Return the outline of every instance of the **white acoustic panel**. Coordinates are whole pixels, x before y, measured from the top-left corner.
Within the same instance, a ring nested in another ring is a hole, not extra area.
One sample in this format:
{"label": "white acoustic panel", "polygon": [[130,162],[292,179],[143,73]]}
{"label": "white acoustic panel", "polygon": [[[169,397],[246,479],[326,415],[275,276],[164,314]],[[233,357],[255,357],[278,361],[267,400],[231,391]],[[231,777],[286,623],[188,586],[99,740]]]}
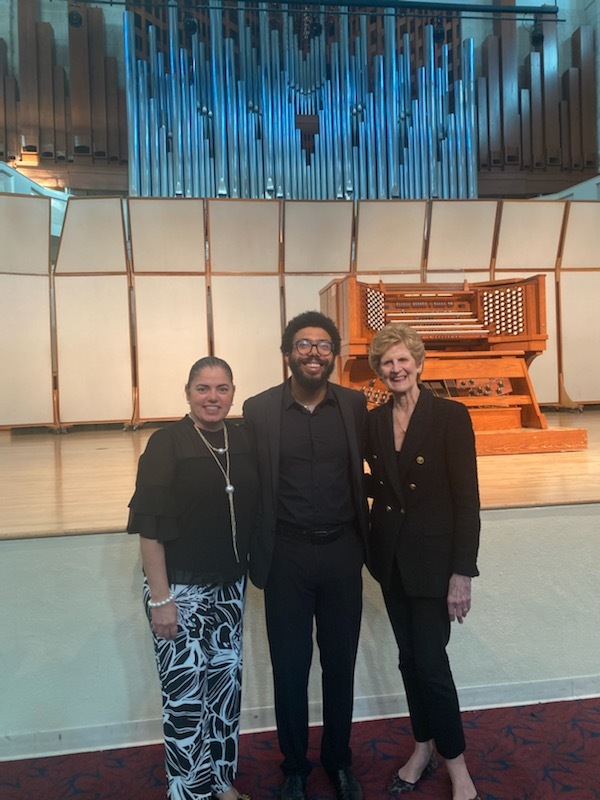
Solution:
{"label": "white acoustic panel", "polygon": [[561,303],[561,321],[564,374],[564,385],[567,393],[573,402],[600,403],[600,357],[598,353],[598,344],[600,340],[600,316],[598,312],[598,299],[600,295],[600,272],[561,273],[560,281]]}
{"label": "white acoustic panel", "polygon": [[50,202],[48,198],[8,195],[0,195],[0,271],[12,274],[25,274],[48,275],[50,262],[49,246],[50,242]]}
{"label": "white acoustic panel", "polygon": [[490,271],[472,272],[467,273],[462,270],[454,271],[443,271],[426,274],[426,283],[463,283],[466,279],[470,284],[475,283],[490,281]]}
{"label": "white acoustic panel", "polygon": [[134,283],[137,353],[138,399],[138,416],[140,420],[177,418],[187,412],[184,388],[192,364],[209,352],[207,325],[206,292],[204,276],[177,276],[137,275]]}
{"label": "white acoustic panel", "polygon": [[427,263],[427,270],[483,270],[490,268],[497,211],[497,201],[474,200],[445,200],[432,202]]}
{"label": "white acoustic panel", "polygon": [[50,424],[54,422],[53,403],[49,276],[0,275],[0,376],[0,426],[16,426]]}
{"label": "white acoustic panel", "polygon": [[349,201],[286,201],[284,205],[284,271],[288,273],[293,272],[315,272],[330,273],[349,272],[351,263],[353,213],[353,204]]}
{"label": "white acoustic panel", "polygon": [[280,351],[281,335],[279,282],[277,277],[265,276],[236,277],[228,276],[215,276],[212,280],[212,300],[214,327],[214,353],[228,362],[233,370],[236,393],[231,414],[240,416],[244,399],[283,381],[282,357]]}
{"label": "white acoustic panel", "polygon": [[600,269],[600,202],[573,202],[569,203],[568,215],[561,266],[562,270],[575,269]]}
{"label": "white acoustic panel", "polygon": [[413,284],[421,282],[421,278],[420,273],[409,273],[395,274],[388,273],[382,274],[373,274],[358,276],[359,282],[367,284],[376,284],[380,281],[383,282],[384,286],[390,284]]}
{"label": "white acoustic panel", "polygon": [[64,424],[90,422],[126,422],[132,418],[132,371],[130,333],[129,298],[126,275],[109,276],[77,276],[55,277],[55,288],[59,410],[60,422]]}
{"label": "white acoustic panel", "polygon": [[279,255],[281,200],[211,199],[208,203],[208,226],[209,248],[212,272],[240,272],[245,273],[268,272],[277,273],[279,269]]}
{"label": "white acoustic panel", "polygon": [[285,280],[285,310],[286,322],[303,312],[311,310],[320,310],[320,291],[325,287],[333,280],[333,276],[329,275],[308,276],[286,275]]}
{"label": "white acoustic panel", "polygon": [[419,271],[422,262],[427,206],[427,200],[396,200],[377,201],[359,201],[358,207],[356,249],[356,262],[357,272],[366,271],[399,271],[406,270]]}
{"label": "white acoustic panel", "polygon": [[504,200],[502,206],[501,218],[496,259],[496,270],[523,270],[532,271],[553,270],[556,265],[565,206],[565,201],[514,201]]}
{"label": "white acoustic panel", "polygon": [[[530,375],[538,403],[543,404],[550,404],[557,403],[559,399],[558,390],[559,385],[557,315],[556,310],[556,292],[554,280],[554,273],[547,273],[545,283],[546,305],[546,330],[548,337],[545,350],[533,360],[529,368]],[[498,280],[521,278],[529,278],[538,273],[520,273],[518,276],[512,273],[496,274]]]}
{"label": "white acoustic panel", "polygon": [[130,198],[128,204],[132,251],[132,267],[135,272],[156,272],[165,273],[176,272],[203,273],[206,267],[205,242],[204,202],[200,199],[182,198]]}
{"label": "white acoustic panel", "polygon": [[69,198],[57,258],[55,275],[75,273],[124,273],[127,267],[122,204],[120,198]]}

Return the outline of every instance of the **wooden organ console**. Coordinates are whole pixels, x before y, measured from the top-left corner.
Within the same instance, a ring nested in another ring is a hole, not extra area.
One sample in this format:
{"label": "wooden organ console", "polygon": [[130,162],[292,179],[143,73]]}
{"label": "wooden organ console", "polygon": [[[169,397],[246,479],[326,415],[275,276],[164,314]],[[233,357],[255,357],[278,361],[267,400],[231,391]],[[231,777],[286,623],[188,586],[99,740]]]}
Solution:
{"label": "wooden organ console", "polygon": [[321,310],[337,322],[342,339],[338,379],[342,384],[363,391],[370,407],[388,401],[387,389],[373,373],[368,363],[368,348],[375,333],[390,322],[401,322],[414,328],[422,335],[427,351],[422,380],[433,392],[463,403],[469,408],[476,436],[478,454],[528,453],[586,449],[587,433],[584,429],[550,428],[537,402],[527,367],[546,347],[545,275],[537,275],[529,278],[462,284],[372,284],[359,282],[354,275],[333,281],[321,291]]}

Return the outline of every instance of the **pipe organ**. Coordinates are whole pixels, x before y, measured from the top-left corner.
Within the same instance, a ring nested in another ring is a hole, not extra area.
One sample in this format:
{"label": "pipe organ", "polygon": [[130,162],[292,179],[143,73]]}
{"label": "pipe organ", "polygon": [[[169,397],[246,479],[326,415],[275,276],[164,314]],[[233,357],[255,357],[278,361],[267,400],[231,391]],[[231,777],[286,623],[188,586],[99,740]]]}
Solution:
{"label": "pipe organ", "polygon": [[539,407],[528,369],[534,358],[543,353],[546,345],[545,275],[537,275],[529,278],[461,284],[369,284],[360,282],[353,275],[332,282],[321,291],[321,309],[337,322],[342,339],[339,372],[340,383],[364,392],[369,407],[389,401],[389,396],[385,386],[373,373],[367,361],[369,345],[376,331],[392,321],[407,324],[419,331],[425,343],[427,355],[422,375],[423,383],[435,393],[463,403],[469,409],[476,435],[478,455],[586,449],[586,430],[561,428],[551,429]]}
{"label": "pipe organ", "polygon": [[[263,197],[298,199],[476,198],[477,194],[477,161],[476,92],[473,40],[462,43],[462,77],[452,80],[448,44],[441,45],[441,65],[437,66],[433,24],[424,26],[423,66],[413,69],[409,34],[398,37],[396,11],[390,7],[383,11],[383,50],[370,56],[367,46],[367,14],[358,15],[357,35],[351,40],[348,10],[338,17],[339,37],[327,43],[324,7],[315,12],[316,34],[303,44],[295,30],[295,15],[282,9],[280,27],[270,27],[265,3],[259,6],[257,43],[240,2],[237,37],[223,37],[223,8],[218,4],[210,6],[210,48],[193,33],[189,49],[180,45],[177,6],[169,5],[169,54],[158,48],[155,28],[148,28],[149,60],[136,59],[135,13],[125,13],[125,49],[129,142],[130,196]],[[305,149],[297,120],[301,116],[315,119],[314,149]]]}

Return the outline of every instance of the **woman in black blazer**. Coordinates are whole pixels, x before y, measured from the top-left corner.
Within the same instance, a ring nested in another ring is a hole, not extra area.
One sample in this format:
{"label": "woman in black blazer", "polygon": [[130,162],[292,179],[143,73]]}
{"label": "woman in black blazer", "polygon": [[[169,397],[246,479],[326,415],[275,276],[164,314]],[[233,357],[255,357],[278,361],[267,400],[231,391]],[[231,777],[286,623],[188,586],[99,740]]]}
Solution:
{"label": "woman in black blazer", "polygon": [[367,458],[371,471],[370,485],[373,498],[369,542],[369,569],[381,584],[385,603],[399,649],[399,666],[404,684],[415,741],[414,752],[392,777],[389,789],[394,794],[413,790],[420,779],[437,768],[437,752],[445,758],[452,785],[452,800],[477,800],[477,793],[464,759],[465,743],[457,695],[446,652],[452,620],[462,623],[471,607],[471,578],[479,574],[476,563],[479,541],[479,498],[474,434],[467,409],[461,403],[435,396],[418,382],[426,352],[420,335],[408,326],[392,322],[374,336],[368,361],[391,394],[389,402],[372,410],[368,416]]}

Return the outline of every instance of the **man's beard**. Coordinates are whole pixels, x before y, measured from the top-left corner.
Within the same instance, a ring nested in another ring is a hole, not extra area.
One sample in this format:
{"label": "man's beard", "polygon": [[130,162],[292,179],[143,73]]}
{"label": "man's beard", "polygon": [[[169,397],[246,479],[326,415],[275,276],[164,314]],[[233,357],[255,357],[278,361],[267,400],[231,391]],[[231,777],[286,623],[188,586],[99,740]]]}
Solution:
{"label": "man's beard", "polygon": [[310,376],[301,371],[301,362],[297,356],[291,356],[288,362],[290,370],[295,380],[300,387],[309,391],[315,391],[323,387],[334,370],[335,360],[328,364],[319,359],[319,363],[324,367],[324,372],[320,375]]}

